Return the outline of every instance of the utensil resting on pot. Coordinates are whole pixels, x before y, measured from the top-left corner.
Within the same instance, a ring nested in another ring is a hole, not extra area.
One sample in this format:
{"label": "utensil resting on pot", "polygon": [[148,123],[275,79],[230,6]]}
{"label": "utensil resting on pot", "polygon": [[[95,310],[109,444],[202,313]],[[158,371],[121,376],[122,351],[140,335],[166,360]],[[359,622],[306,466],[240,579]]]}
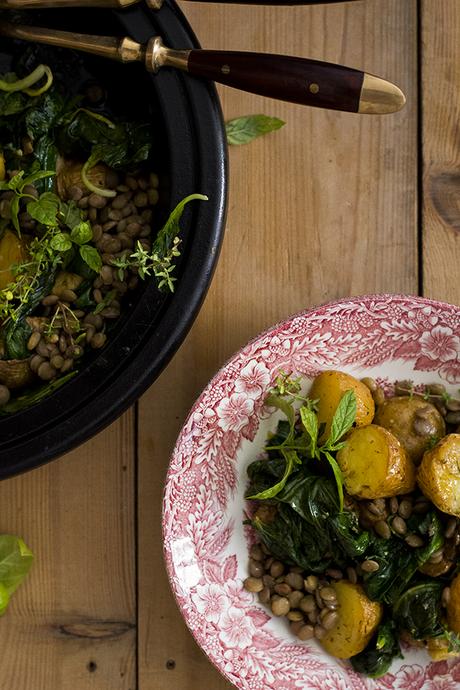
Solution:
{"label": "utensil resting on pot", "polygon": [[153,37],[144,45],[129,38],[95,36],[38,27],[25,26],[2,21],[0,25],[0,35],[23,40],[79,50],[123,62],[142,62],[148,71],[156,72],[163,67],[171,67],[239,89],[268,97],[304,105],[348,112],[375,114],[394,113],[405,105],[405,96],[397,86],[386,80],[362,71],[335,64],[297,57],[247,52],[204,50],[177,50],[164,46],[160,36]]}

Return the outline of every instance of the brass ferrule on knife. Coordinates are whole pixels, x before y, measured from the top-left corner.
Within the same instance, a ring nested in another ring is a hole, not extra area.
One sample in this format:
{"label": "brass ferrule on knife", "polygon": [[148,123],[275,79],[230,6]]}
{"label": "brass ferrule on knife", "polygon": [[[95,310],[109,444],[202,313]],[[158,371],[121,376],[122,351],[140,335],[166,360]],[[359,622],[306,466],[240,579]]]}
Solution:
{"label": "brass ferrule on knife", "polygon": [[188,61],[191,50],[177,50],[166,47],[163,43],[162,38],[158,36],[150,39],[147,45],[145,53],[145,63],[147,70],[156,73],[163,66],[178,68],[184,71],[188,71]]}

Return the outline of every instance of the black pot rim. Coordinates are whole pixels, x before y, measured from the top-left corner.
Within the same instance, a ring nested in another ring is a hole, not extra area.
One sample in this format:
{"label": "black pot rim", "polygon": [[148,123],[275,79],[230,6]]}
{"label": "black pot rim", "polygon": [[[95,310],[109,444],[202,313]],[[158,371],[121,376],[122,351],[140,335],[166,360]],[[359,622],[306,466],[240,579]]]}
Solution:
{"label": "black pot rim", "polygon": [[[218,258],[224,233],[227,197],[227,150],[224,124],[219,100],[214,86],[172,70],[165,70],[150,78],[156,80],[157,93],[163,110],[171,154],[171,197],[173,205],[187,194],[198,191],[209,194],[210,202],[195,202],[185,221],[187,238],[176,291],[165,299],[156,314],[150,305],[159,299],[154,285],[148,286],[139,301],[101,353],[76,376],[48,398],[28,410],[0,419],[0,480],[37,467],[76,447],[111,423],[138,398],[163,370],[186,336],[196,316],[208,289]],[[185,17],[173,2],[165,4],[160,12],[154,13],[138,6],[116,13],[121,23],[133,38],[142,42],[158,32],[171,47],[186,48],[200,47]]]}

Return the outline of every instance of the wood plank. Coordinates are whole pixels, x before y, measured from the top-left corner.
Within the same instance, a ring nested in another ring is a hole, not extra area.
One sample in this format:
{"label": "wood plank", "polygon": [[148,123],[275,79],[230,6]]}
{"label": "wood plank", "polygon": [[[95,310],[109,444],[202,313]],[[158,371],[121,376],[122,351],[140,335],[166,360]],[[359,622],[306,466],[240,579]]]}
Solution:
{"label": "wood plank", "polygon": [[22,536],[35,554],[35,564],[27,580],[12,600],[11,607],[0,626],[0,644],[2,655],[0,688],[21,690],[135,690],[136,664],[136,629],[134,498],[134,413],[130,411],[95,439],[53,463],[23,476],[0,483],[1,529]]}
{"label": "wood plank", "polygon": [[445,0],[441,3],[434,0],[425,0],[422,4],[422,41],[424,47],[422,57],[423,135],[424,192],[423,221],[424,293],[428,296],[460,304],[460,289],[457,278],[460,255],[460,152],[459,139],[460,105],[460,7],[458,0]]}
{"label": "wood plank", "polygon": [[160,524],[163,479],[175,438],[195,397],[224,360],[260,330],[295,311],[341,296],[376,291],[417,292],[416,204],[417,200],[416,101],[416,0],[368,0],[362,3],[322,7],[263,8],[183,3],[183,8],[200,38],[210,48],[257,50],[302,55],[363,67],[397,82],[408,94],[408,107],[397,115],[380,118],[362,117],[303,108],[221,88],[225,117],[261,112],[280,117],[288,123],[282,130],[230,152],[231,174],[229,214],[225,241],[216,276],[204,306],[190,334],[174,360],[140,403],[139,470],[139,690],[196,690],[201,687],[222,690],[230,687],[198,650],[172,599],[163,566]]}

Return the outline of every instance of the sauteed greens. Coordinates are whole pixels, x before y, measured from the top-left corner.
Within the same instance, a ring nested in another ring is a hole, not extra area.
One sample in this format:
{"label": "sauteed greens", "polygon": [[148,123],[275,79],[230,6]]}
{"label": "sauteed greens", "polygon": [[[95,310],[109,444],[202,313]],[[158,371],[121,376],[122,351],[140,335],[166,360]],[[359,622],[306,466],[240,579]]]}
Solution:
{"label": "sauteed greens", "polygon": [[[327,371],[315,378],[307,398],[301,394],[301,381],[281,373],[265,403],[284,412],[275,433],[268,438],[263,456],[249,464],[247,498],[251,501],[248,519],[260,542],[252,546],[246,589],[258,593],[261,602],[269,605],[274,616],[287,615],[292,630],[302,641],[315,637],[332,655],[350,660],[356,670],[376,678],[386,672],[394,658],[401,656],[400,640],[426,647],[435,660],[460,653],[460,576],[458,572],[460,541],[457,500],[460,483],[460,438],[449,409],[458,409],[458,401],[427,388],[413,395],[387,398],[372,379],[358,380],[342,372]],[[395,416],[387,412],[393,405],[398,411],[396,437],[387,427],[396,428]],[[453,457],[458,463],[453,471]]]}
{"label": "sauteed greens", "polygon": [[0,77],[0,415],[15,412],[39,401],[74,376],[85,352],[102,348],[122,311],[126,295],[138,286],[139,281],[151,276],[160,291],[174,291],[175,264],[180,254],[180,222],[186,205],[193,200],[208,200],[203,194],[193,194],[180,201],[160,230],[156,232],[156,205],[159,199],[159,178],[152,170],[153,126],[145,119],[134,120],[114,114],[107,105],[104,87],[91,81],[77,93],[70,93],[55,82],[53,72],[47,64],[40,64],[27,74],[8,73]]}

